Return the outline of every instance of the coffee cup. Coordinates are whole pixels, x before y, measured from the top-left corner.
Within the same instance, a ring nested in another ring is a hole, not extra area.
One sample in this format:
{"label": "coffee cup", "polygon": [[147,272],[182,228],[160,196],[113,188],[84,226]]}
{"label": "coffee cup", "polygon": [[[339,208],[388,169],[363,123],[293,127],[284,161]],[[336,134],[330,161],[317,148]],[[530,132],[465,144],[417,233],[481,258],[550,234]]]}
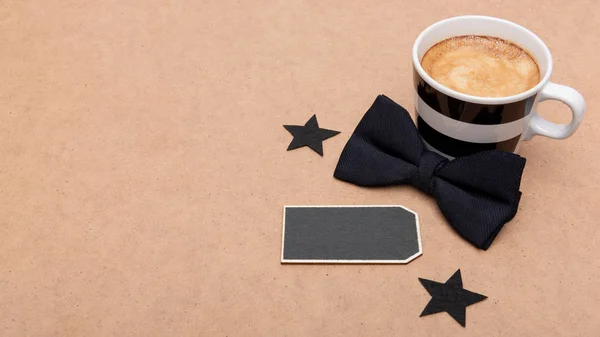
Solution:
{"label": "coffee cup", "polygon": [[[499,150],[517,153],[521,142],[530,140],[537,135],[557,139],[565,139],[574,133],[582,121],[585,110],[585,101],[581,94],[571,87],[551,82],[550,78],[553,66],[551,53],[543,41],[531,31],[515,23],[503,19],[485,16],[468,15],[448,18],[435,23],[424,30],[415,40],[412,52],[413,74],[413,82],[415,89],[415,105],[418,130],[427,148],[450,159],[487,150]],[[444,40],[462,36],[483,36],[502,39],[524,49],[535,61],[539,69],[539,81],[532,87],[524,91],[501,97],[489,97],[461,92],[439,82],[427,73],[421,63],[423,57],[430,48]],[[563,102],[570,108],[572,116],[569,124],[559,124],[548,121],[538,114],[536,110],[538,104],[547,100],[555,100]]]}

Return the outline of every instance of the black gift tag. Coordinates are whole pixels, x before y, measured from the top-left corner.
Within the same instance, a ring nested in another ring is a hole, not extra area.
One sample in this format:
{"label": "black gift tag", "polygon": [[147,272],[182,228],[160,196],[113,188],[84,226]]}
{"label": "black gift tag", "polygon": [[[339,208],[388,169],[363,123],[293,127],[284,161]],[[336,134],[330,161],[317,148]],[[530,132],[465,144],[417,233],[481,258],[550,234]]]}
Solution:
{"label": "black gift tag", "polygon": [[418,218],[417,214],[401,206],[285,206],[284,211],[282,254],[281,263],[408,263],[422,254]]}

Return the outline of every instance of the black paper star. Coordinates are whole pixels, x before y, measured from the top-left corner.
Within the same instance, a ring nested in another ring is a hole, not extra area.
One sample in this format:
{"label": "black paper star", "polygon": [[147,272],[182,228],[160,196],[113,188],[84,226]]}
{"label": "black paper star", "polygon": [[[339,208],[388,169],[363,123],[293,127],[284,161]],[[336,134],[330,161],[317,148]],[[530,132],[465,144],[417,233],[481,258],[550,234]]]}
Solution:
{"label": "black paper star", "polygon": [[420,278],[418,279],[426,289],[432,298],[427,305],[419,317],[445,311],[464,327],[466,323],[466,306],[479,302],[487,298],[486,296],[463,289],[463,287],[460,269],[458,269],[451,278],[447,280],[444,284],[437,282]]}
{"label": "black paper star", "polygon": [[284,128],[290,132],[294,137],[289,145],[287,151],[292,150],[300,147],[307,146],[309,147],[323,157],[323,152],[322,141],[339,134],[341,132],[325,129],[320,129],[315,114],[306,122],[305,126],[291,125],[284,125]]}

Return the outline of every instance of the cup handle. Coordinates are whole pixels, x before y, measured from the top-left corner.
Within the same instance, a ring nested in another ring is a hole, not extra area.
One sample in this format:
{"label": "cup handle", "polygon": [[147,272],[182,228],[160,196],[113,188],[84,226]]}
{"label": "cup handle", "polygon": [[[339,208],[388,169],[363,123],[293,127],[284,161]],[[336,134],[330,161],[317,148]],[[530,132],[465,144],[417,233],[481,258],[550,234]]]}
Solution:
{"label": "cup handle", "polygon": [[532,115],[527,132],[523,139],[528,140],[537,135],[545,136],[550,138],[559,139],[564,139],[572,135],[579,126],[584,116],[586,105],[584,98],[578,91],[570,87],[550,82],[548,82],[538,94],[538,103],[547,100],[556,100],[565,103],[571,109],[572,117],[570,124],[559,124],[548,121],[539,115],[536,111],[532,111]]}

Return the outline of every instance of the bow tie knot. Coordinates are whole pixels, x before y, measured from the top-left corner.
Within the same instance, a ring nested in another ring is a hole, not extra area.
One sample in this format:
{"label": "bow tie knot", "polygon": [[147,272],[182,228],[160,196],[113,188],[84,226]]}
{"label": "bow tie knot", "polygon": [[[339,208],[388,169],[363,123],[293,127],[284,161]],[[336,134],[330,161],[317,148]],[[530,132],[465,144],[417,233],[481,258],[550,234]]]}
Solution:
{"label": "bow tie knot", "polygon": [[433,187],[434,182],[433,177],[436,170],[442,163],[448,160],[435,152],[426,151],[423,154],[418,165],[418,173],[412,177],[411,182],[412,184],[424,192],[428,194],[432,194],[434,185]]}

